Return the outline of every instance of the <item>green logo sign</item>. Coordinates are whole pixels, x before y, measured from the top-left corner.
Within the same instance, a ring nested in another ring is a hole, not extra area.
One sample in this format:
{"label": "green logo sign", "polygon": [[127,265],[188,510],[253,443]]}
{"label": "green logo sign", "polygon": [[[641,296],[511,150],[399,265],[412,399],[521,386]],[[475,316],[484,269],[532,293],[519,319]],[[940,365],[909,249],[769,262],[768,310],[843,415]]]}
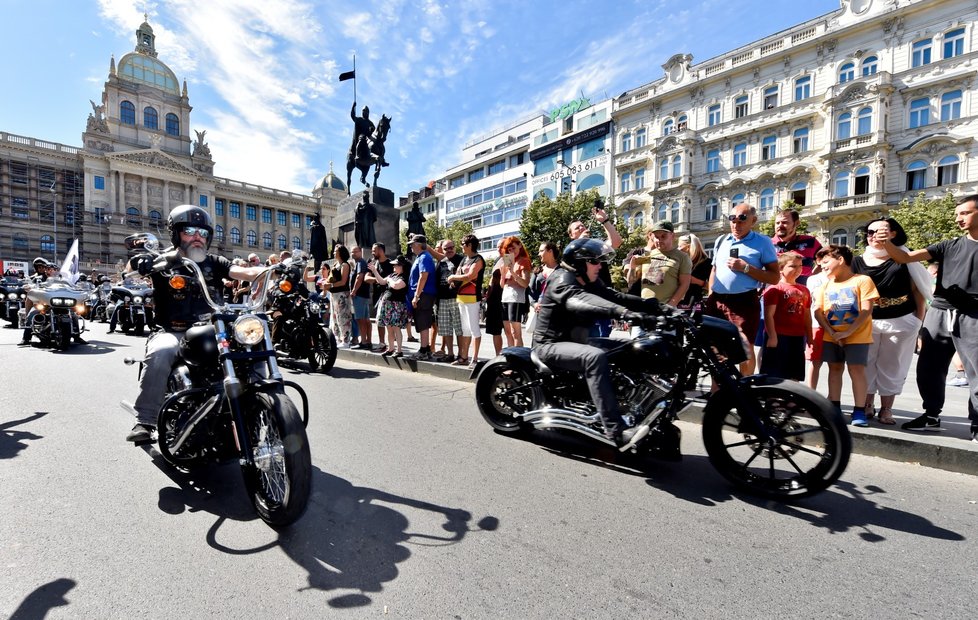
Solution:
{"label": "green logo sign", "polygon": [[583,96],[582,97],[559,107],[554,108],[550,113],[550,122],[553,122],[564,119],[581,110],[585,109],[590,106],[590,100]]}

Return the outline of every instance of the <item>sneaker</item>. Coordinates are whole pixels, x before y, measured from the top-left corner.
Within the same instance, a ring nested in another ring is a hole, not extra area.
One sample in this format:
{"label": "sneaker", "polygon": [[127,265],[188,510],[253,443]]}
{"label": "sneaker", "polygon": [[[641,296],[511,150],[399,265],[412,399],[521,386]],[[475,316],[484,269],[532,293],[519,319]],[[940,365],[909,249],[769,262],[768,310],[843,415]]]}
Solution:
{"label": "sneaker", "polygon": [[73,341],[77,344],[88,344],[88,342],[81,337],[77,336],[73,338]]}
{"label": "sneaker", "polygon": [[141,424],[137,423],[126,437],[126,441],[138,443],[152,440],[152,436],[155,431],[155,427],[151,425]]}
{"label": "sneaker", "polygon": [[31,341],[29,340],[23,340],[17,344],[21,347],[26,347],[31,345]]}
{"label": "sneaker", "polygon": [[940,431],[941,427],[940,418],[936,416],[932,416],[927,414],[923,414],[915,419],[901,425],[901,428],[905,430],[922,431]]}
{"label": "sneaker", "polygon": [[408,358],[414,361],[432,361],[432,354],[429,352],[418,352],[417,354],[413,355]]}
{"label": "sneaker", "polygon": [[869,427],[868,421],[866,415],[864,411],[853,411],[851,418],[851,425],[855,427]]}
{"label": "sneaker", "polygon": [[351,349],[353,345],[346,343],[338,343],[337,348],[340,349]]}
{"label": "sneaker", "polygon": [[946,386],[961,387],[968,387],[968,382],[966,378],[963,373],[958,373],[951,379],[946,382]]}

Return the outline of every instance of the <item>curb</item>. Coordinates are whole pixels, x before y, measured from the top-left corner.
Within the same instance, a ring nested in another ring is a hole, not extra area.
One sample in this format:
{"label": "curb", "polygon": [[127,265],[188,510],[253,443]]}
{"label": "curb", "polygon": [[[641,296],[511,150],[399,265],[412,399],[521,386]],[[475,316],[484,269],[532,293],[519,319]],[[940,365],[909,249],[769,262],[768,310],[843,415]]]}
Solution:
{"label": "curb", "polygon": [[[850,426],[854,453],[954,472],[978,476],[978,443],[960,439],[945,437],[933,433],[908,435],[907,433],[874,428],[855,428]],[[361,364],[395,369],[459,381],[470,382],[471,369],[434,362],[421,362],[403,358],[394,359],[362,350],[339,349],[337,358]],[[701,424],[702,409],[694,406],[686,411],[680,419],[685,422]]]}

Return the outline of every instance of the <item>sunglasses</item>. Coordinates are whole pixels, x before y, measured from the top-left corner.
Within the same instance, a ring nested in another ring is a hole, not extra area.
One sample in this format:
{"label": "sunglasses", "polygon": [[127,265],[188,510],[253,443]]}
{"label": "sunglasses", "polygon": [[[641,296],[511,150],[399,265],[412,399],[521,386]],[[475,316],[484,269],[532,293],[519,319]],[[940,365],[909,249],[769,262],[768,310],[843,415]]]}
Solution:
{"label": "sunglasses", "polygon": [[728,215],[728,221],[732,222],[739,221],[744,222],[749,218],[749,214],[745,213],[740,213],[742,214],[734,215],[735,214]]}
{"label": "sunglasses", "polygon": [[210,235],[210,231],[205,228],[199,227],[184,227],[181,231],[181,233],[190,236],[199,235],[203,239],[207,239]]}
{"label": "sunglasses", "polygon": [[599,258],[594,258],[590,259],[585,260],[588,264],[595,265],[600,265],[604,263],[605,262],[603,259]]}
{"label": "sunglasses", "polygon": [[874,234],[880,231],[881,229],[879,228],[875,228],[877,229],[867,229],[867,232],[871,234]]}

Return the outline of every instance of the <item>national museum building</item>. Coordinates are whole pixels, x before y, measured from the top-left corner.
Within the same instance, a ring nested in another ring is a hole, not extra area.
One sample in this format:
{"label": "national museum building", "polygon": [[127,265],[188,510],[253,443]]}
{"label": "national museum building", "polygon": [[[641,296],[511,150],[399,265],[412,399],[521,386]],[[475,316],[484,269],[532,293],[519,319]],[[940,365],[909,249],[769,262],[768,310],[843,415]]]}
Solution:
{"label": "national museum building", "polygon": [[318,212],[329,230],[339,201],[346,196],[346,186],[330,172],[317,184],[310,196],[214,176],[215,163],[202,131],[196,132],[196,141],[191,138],[191,108],[185,80],[181,86],[173,72],[157,58],[153,29],[145,22],[138,28],[136,50],[111,63],[99,105],[93,102],[80,148],[0,131],[0,260],[31,261],[36,255],[61,261],[74,239],[78,239],[83,270],[118,271],[126,254],[123,239],[134,232],[150,231],[168,243],[165,223],[171,209],[182,204],[195,204],[207,209],[215,221],[215,238],[210,249],[231,258],[257,252],[262,258],[285,249],[309,249],[309,219]]}

